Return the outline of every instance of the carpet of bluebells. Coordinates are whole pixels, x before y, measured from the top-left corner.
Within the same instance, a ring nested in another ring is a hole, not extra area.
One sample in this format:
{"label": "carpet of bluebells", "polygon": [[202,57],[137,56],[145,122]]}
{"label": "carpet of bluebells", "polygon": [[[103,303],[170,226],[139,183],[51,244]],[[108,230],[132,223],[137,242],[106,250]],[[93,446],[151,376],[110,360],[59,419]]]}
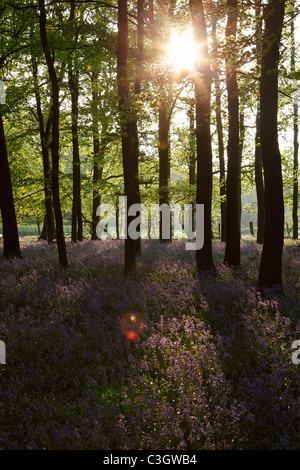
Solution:
{"label": "carpet of bluebells", "polygon": [[[184,242],[164,243],[145,241],[137,261],[137,272],[125,278],[123,272],[124,241],[115,240],[93,241],[87,240],[79,244],[67,243],[70,268],[66,271],[59,269],[56,247],[43,242],[22,240],[22,260],[0,261],[0,339],[6,343],[6,365],[0,365],[0,449],[98,449],[103,450],[126,449],[300,449],[300,366],[292,363],[292,343],[300,338],[300,248],[296,242],[286,241],[283,258],[285,295],[278,297],[270,291],[266,296],[257,292],[256,284],[262,247],[249,241],[242,241],[242,270],[234,271],[223,265],[225,244],[213,242],[217,274],[196,276],[195,253],[186,251]],[[120,318],[127,311],[139,312],[146,325],[137,340],[131,343],[120,329]]]}

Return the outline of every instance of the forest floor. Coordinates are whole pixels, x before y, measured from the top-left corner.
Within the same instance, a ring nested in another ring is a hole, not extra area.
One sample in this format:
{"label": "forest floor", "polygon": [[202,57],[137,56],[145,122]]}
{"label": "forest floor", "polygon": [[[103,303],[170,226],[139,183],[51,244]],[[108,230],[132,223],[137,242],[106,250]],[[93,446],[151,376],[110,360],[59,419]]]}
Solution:
{"label": "forest floor", "polygon": [[[0,449],[300,449],[300,365],[292,362],[293,342],[300,339],[300,249],[295,242],[286,241],[283,258],[284,296],[277,297],[270,292],[266,298],[255,290],[262,247],[249,241],[242,241],[242,271],[233,271],[223,265],[225,244],[217,242],[213,244],[217,274],[197,277],[194,252],[185,251],[185,242],[178,241],[168,244],[145,241],[142,245],[142,254],[137,260],[137,273],[123,278],[123,242],[117,240],[92,242],[87,240],[79,244],[67,243],[70,268],[64,271],[59,268],[56,247],[43,242],[21,240],[22,260],[0,261],[0,339],[6,343],[6,365],[0,365]],[[143,326],[135,341],[130,342],[123,332],[126,312],[132,312],[134,327]]]}

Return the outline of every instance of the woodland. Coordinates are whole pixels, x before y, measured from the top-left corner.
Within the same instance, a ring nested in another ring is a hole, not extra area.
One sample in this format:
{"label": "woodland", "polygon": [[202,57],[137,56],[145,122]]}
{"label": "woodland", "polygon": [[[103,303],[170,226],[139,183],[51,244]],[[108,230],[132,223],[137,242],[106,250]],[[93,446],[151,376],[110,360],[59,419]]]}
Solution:
{"label": "woodland", "polygon": [[[300,450],[300,284],[299,201],[300,6],[298,0],[10,0],[0,0],[0,319],[0,450]],[[153,206],[160,207],[155,221],[151,218]]]}

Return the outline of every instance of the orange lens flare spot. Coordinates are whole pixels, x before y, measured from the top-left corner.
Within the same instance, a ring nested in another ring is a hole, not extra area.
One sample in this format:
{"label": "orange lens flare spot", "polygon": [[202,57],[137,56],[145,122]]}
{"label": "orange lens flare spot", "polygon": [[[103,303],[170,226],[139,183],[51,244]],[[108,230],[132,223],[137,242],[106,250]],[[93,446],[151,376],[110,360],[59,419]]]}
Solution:
{"label": "orange lens flare spot", "polygon": [[122,316],[120,320],[120,326],[121,330],[125,335],[129,341],[135,341],[138,337],[138,336],[141,332],[144,326],[144,322],[143,317],[137,312],[129,311],[122,315]]}
{"label": "orange lens flare spot", "polygon": [[159,147],[162,151],[163,150],[167,149],[168,146],[167,142],[163,141],[160,141],[159,143]]}
{"label": "orange lens flare spot", "polygon": [[128,331],[126,334],[127,337],[129,341],[134,341],[137,337],[137,333],[134,331]]}

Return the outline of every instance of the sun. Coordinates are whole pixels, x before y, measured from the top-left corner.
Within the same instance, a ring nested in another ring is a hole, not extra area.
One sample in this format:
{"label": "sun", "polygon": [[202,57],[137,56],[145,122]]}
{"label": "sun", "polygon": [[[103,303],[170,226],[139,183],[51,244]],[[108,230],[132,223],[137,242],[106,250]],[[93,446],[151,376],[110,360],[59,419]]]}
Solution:
{"label": "sun", "polygon": [[199,53],[197,50],[197,46],[195,43],[193,35],[193,31],[191,29],[183,32],[175,32],[175,31],[171,34],[169,43],[167,49],[168,60],[173,66],[177,70],[185,69],[188,70],[193,70],[195,63],[199,57]]}

